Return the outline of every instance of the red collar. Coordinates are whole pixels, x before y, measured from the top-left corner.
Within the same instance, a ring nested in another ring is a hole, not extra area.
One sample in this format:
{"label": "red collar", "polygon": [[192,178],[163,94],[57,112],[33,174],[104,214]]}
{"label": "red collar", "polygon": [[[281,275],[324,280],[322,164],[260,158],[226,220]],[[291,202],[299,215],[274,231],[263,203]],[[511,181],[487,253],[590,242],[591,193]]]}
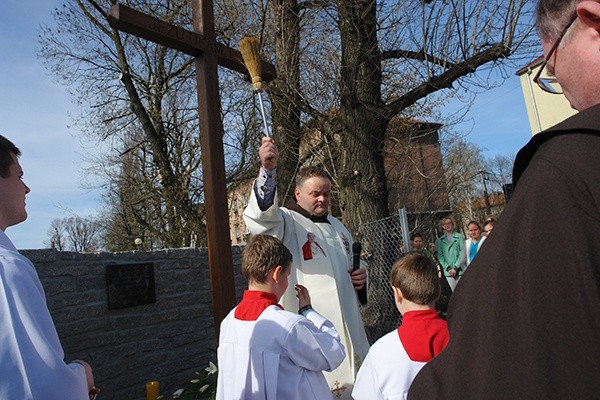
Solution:
{"label": "red collar", "polygon": [[235,310],[234,315],[236,319],[248,321],[255,321],[268,306],[275,305],[282,309],[284,308],[278,303],[276,296],[272,293],[252,290],[245,290],[241,301]]}
{"label": "red collar", "polygon": [[398,328],[399,337],[410,359],[414,361],[427,362],[440,353],[445,347],[449,340],[449,335],[446,322],[438,316],[436,310],[417,310],[404,313],[402,321],[402,325]]}

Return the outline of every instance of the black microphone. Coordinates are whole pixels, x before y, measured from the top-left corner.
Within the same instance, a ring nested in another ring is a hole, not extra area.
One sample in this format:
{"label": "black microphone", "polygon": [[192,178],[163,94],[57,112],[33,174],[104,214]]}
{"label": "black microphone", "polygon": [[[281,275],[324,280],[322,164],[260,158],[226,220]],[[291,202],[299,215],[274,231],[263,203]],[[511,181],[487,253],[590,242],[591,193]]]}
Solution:
{"label": "black microphone", "polygon": [[352,246],[353,256],[353,270],[359,269],[360,265],[360,255],[362,248],[361,243],[359,242],[354,242]]}
{"label": "black microphone", "polygon": [[[360,266],[360,256],[362,247],[360,242],[354,242],[352,246],[353,256],[353,270],[357,270]],[[363,305],[367,304],[368,301],[367,296],[367,285],[365,281],[363,288],[357,291],[358,301]]]}

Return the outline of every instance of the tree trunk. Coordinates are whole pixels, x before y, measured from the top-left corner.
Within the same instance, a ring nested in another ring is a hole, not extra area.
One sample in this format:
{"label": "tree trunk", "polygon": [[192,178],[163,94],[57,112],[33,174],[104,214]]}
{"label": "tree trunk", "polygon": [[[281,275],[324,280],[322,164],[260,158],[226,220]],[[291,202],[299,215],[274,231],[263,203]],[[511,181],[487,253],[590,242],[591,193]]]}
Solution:
{"label": "tree trunk", "polygon": [[[181,174],[177,174],[171,163],[172,156],[169,151],[168,134],[165,130],[162,117],[163,87],[167,86],[164,76],[165,49],[160,49],[155,83],[157,90],[149,101],[150,110],[144,106],[132,76],[126,54],[118,32],[113,30],[113,39],[118,56],[121,70],[121,80],[129,97],[131,110],[137,116],[146,138],[152,147],[152,160],[161,176],[162,193],[165,203],[164,211],[169,222],[168,234],[163,234],[161,238],[164,247],[179,247],[189,245],[192,231],[202,232],[201,239],[202,244],[205,235],[204,230],[204,224],[198,210],[190,200],[188,187]],[[184,221],[191,228],[184,228]]]}
{"label": "tree trunk", "polygon": [[376,34],[376,2],[372,0],[338,0],[340,38],[342,46],[341,77],[340,87],[341,95],[339,122],[342,132],[336,140],[337,148],[337,182],[340,193],[340,203],[344,222],[353,233],[362,223],[376,220],[389,215],[387,188],[383,159],[383,141],[389,121],[382,111],[381,86],[382,82],[380,54]]}
{"label": "tree trunk", "polygon": [[274,0],[269,3],[276,23],[275,30],[277,62],[276,69],[278,78],[271,85],[272,115],[273,136],[278,146],[280,155],[277,172],[278,192],[280,204],[285,204],[293,192],[295,186],[294,177],[299,165],[300,132],[300,74],[299,70],[300,44],[300,33],[299,6],[297,0]]}

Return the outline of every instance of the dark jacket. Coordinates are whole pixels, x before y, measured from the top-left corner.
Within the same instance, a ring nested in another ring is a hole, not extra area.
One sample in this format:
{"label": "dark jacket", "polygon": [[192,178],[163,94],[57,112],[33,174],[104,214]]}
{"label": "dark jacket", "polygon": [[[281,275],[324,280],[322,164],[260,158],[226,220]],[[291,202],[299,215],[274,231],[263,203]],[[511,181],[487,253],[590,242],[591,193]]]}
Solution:
{"label": "dark jacket", "polygon": [[446,350],[424,367],[411,386],[408,399],[598,399],[600,375],[600,105],[584,111],[534,137],[517,155],[513,172],[514,194],[493,231],[454,293],[448,311],[450,342]]}

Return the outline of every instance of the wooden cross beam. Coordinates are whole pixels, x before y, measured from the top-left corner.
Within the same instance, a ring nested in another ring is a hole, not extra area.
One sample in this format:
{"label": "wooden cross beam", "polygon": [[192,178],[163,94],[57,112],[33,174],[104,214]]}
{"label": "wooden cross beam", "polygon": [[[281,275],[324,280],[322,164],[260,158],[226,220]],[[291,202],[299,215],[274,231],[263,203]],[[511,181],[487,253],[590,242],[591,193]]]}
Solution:
{"label": "wooden cross beam", "polygon": [[[216,52],[218,64],[229,69],[248,75],[248,71],[243,63],[241,53],[236,50],[217,42],[214,38],[214,22],[210,24],[213,30],[213,40],[211,41],[207,30],[206,22],[202,23],[202,18],[207,16],[203,13],[199,16],[200,27],[194,27],[194,32],[166,22],[123,5],[117,4],[110,8],[107,19],[111,27],[119,30],[182,52],[199,59],[207,49]],[[261,76],[266,83],[276,78],[275,66],[261,59]],[[196,0],[194,10],[206,8],[210,10],[212,16],[212,0],[206,0],[200,1],[201,5]]]}
{"label": "wooden cross beam", "polygon": [[[234,283],[225,176],[223,141],[223,128],[221,118],[221,105],[218,82],[218,65],[223,66],[232,70],[247,74],[240,52],[217,42],[214,27],[213,0],[193,0],[193,32],[165,22],[120,4],[111,7],[107,17],[109,24],[114,28],[174,49],[195,57],[201,137],[202,160],[205,189],[205,202],[209,265],[216,335],[218,339],[220,323],[236,304]],[[275,78],[275,67],[263,61],[261,76],[266,82]]]}

